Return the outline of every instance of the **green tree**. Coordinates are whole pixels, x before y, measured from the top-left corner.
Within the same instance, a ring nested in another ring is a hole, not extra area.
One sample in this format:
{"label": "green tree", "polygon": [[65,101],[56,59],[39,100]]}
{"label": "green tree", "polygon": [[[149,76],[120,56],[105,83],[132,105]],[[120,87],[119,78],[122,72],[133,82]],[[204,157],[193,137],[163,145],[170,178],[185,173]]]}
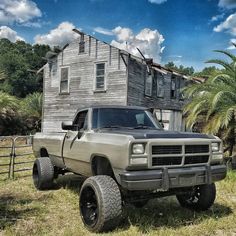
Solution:
{"label": "green tree", "polygon": [[2,71],[0,71],[0,83],[4,81],[6,77],[5,78],[5,73]]}
{"label": "green tree", "polygon": [[20,121],[19,114],[18,115],[19,102],[17,98],[6,93],[0,91],[0,135],[5,135],[14,134],[18,133],[19,129],[20,129],[21,125],[19,125]]}
{"label": "green tree", "polygon": [[221,135],[227,145],[228,145],[227,150],[229,150],[231,156],[235,142],[236,114],[236,57],[232,54],[226,51],[220,50],[215,51],[227,56],[230,60],[230,62],[225,61],[216,59],[207,61],[207,63],[214,63],[220,65],[225,69],[219,70],[208,79],[205,83],[201,84],[193,84],[188,87],[184,90],[185,96],[191,101],[185,106],[184,111],[187,116],[187,126],[191,127],[198,122],[202,123],[203,129],[204,132]]}
{"label": "green tree", "polygon": [[17,41],[15,44],[6,39],[0,39],[0,70],[4,70],[7,76],[4,82],[0,82],[0,90],[19,97],[26,97],[28,94],[39,91],[40,93],[42,90],[42,75],[36,75],[36,71],[43,66],[47,62],[43,58],[50,49],[50,47],[46,45],[33,45],[28,44],[23,41]]}
{"label": "green tree", "polygon": [[25,118],[25,122],[26,121],[28,125],[28,129],[32,131],[32,132],[39,131],[41,127],[42,106],[42,93],[40,93],[36,92],[27,96],[27,97],[22,100],[21,105],[21,110],[22,114]]}
{"label": "green tree", "polygon": [[185,67],[182,65],[179,66],[179,67],[174,64],[174,62],[167,62],[169,63],[165,64],[166,69],[167,68],[175,71],[185,75],[193,75],[194,73],[194,68],[192,67]]}
{"label": "green tree", "polygon": [[41,125],[42,98],[42,93],[36,93],[28,95],[25,99],[19,99],[13,96],[3,92],[0,92],[0,135],[13,135],[18,134],[22,135],[24,134],[35,133],[36,131],[40,131]]}
{"label": "green tree", "polygon": [[14,110],[18,108],[18,103],[19,105],[18,99],[13,96],[10,95],[6,93],[0,91],[0,113],[2,114],[6,112],[4,111],[10,110]]}
{"label": "green tree", "polygon": [[202,71],[198,72],[195,72],[193,76],[202,77],[208,77],[213,76],[220,72],[220,69],[219,69],[214,66],[208,66],[210,67],[205,67]]}

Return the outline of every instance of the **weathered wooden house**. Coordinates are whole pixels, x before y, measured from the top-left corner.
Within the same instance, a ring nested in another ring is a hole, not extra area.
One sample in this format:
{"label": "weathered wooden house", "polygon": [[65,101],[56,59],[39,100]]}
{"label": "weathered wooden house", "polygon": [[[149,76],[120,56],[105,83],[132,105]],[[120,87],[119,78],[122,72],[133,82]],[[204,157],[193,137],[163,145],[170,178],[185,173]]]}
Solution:
{"label": "weathered wooden house", "polygon": [[133,56],[127,52],[114,47],[91,36],[75,30],[80,36],[77,40],[67,45],[58,53],[47,53],[48,63],[39,71],[43,71],[44,77],[43,104],[42,132],[50,132],[61,130],[61,121],[67,121],[72,119],[77,109],[100,104],[107,105],[111,104],[124,105],[134,105],[154,108],[157,115],[165,124],[165,128],[171,130],[184,130],[184,125],[182,115],[182,107],[184,103],[181,90],[185,83],[186,78],[181,75],[152,62],[152,60],[147,60]]}

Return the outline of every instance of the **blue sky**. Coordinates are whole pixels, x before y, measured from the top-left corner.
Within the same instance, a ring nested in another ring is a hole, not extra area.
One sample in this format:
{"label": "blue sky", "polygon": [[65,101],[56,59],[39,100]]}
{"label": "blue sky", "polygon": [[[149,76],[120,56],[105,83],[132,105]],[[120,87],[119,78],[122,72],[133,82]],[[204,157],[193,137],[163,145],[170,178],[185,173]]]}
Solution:
{"label": "blue sky", "polygon": [[218,49],[226,49],[233,50],[230,46],[231,41],[236,42],[236,0],[120,0],[43,0],[0,0],[0,38],[4,37],[8,38],[12,41],[19,39],[23,39],[30,43],[47,43],[51,45],[57,44],[61,45],[70,40],[76,37],[71,31],[71,28],[75,27],[102,40],[124,49],[130,50],[131,53],[137,54],[136,49],[137,45],[143,51],[146,56],[154,57],[157,62],[164,64],[169,61],[174,61],[177,65],[182,64],[186,66],[192,66],[197,70],[201,69],[206,66],[203,61],[219,56],[211,50]]}

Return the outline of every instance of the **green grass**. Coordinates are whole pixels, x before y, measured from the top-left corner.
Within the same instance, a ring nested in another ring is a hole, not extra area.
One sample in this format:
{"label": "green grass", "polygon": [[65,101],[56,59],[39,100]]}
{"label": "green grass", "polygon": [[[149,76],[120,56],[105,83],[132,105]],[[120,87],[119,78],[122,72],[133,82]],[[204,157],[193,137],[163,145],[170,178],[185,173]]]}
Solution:
{"label": "green grass", "polygon": [[[61,188],[51,191],[36,191],[33,185],[30,177],[19,178],[15,180],[0,180],[0,226],[1,232],[6,235],[90,235],[90,233],[84,228],[79,215],[78,198],[78,192],[82,182],[82,178],[74,175],[68,175],[57,180]],[[217,198],[215,204],[210,210],[200,213],[194,212],[181,208],[174,197],[151,200],[146,207],[139,209],[129,206],[125,207],[124,214],[128,219],[123,221],[118,229],[105,235],[168,235],[236,235],[236,173],[229,173],[225,180],[217,184]]]}
{"label": "green grass", "polygon": [[[38,191],[34,188],[31,177],[19,177],[27,173],[19,173],[15,180],[8,180],[5,175],[0,177],[0,235],[61,235],[75,236],[80,235],[91,235],[84,227],[80,218],[78,202],[78,193],[83,181],[81,177],[73,175],[66,175],[58,179],[58,189],[50,191]],[[131,206],[124,207],[124,219],[119,227],[114,231],[103,235],[121,236],[132,235],[159,235],[163,236],[178,235],[190,235],[194,236],[199,235],[213,235],[218,236],[225,235],[236,236],[236,172],[229,172],[226,179],[217,184],[217,198],[212,208],[205,212],[193,212],[189,210],[181,208],[174,197],[169,197],[152,200],[142,209],[137,209]]]}

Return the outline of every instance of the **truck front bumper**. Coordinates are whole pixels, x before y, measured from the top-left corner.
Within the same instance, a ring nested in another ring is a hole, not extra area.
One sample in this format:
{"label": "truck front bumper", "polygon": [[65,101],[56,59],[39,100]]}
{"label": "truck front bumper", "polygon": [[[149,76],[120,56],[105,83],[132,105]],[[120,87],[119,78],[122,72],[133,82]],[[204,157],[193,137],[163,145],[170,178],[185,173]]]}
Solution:
{"label": "truck front bumper", "polygon": [[189,187],[199,185],[206,184],[210,184],[217,181],[224,179],[226,176],[227,171],[225,165],[214,165],[212,166],[206,165],[202,166],[187,167],[175,168],[166,168],[166,167],[159,169],[151,170],[131,171],[127,171],[120,174],[120,178],[121,186],[129,190],[156,190],[158,189],[166,191],[173,188]]}

